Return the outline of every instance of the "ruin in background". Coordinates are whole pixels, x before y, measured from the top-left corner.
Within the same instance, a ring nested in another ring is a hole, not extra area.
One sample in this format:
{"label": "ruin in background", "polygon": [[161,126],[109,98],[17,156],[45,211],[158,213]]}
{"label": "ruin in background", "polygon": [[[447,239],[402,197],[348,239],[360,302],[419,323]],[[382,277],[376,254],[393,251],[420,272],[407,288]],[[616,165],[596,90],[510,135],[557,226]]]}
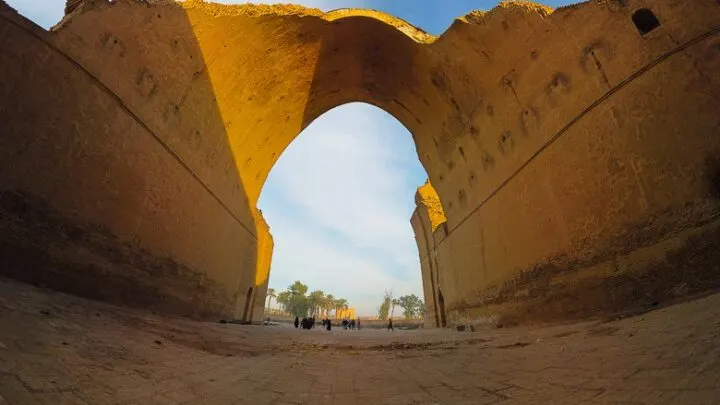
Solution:
{"label": "ruin in background", "polygon": [[261,319],[272,253],[272,237],[255,204],[266,177],[284,149],[309,123],[334,106],[356,101],[371,103],[393,115],[409,129],[431,182],[419,189],[413,223],[421,259],[428,327],[483,321],[514,323],[593,318],[685,299],[720,287],[720,113],[720,7],[715,0],[658,0],[651,3],[638,0],[591,1],[554,10],[530,2],[514,1],[462,17],[437,38],[391,16],[370,10],[340,10],[328,13],[296,6],[222,5],[195,1],[69,0],[65,19],[49,33],[23,18],[0,0],[0,123],[0,241],[1,275],[109,302],[200,318],[231,317],[247,320]]}

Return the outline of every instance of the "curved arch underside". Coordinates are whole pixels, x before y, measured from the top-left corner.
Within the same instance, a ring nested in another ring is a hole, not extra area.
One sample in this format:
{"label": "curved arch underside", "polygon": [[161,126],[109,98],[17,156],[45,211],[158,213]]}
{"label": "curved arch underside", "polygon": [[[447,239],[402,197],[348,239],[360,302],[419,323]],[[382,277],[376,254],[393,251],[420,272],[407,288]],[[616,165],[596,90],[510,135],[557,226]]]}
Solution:
{"label": "curved arch underside", "polygon": [[[398,19],[376,11],[347,9],[328,13],[296,6],[222,5],[192,1],[183,2],[122,0],[73,2],[72,12],[50,33],[43,33],[4,11],[8,36],[7,56],[27,41],[25,57],[34,68],[30,73],[6,68],[15,92],[32,93],[28,77],[52,77],[51,69],[70,72],[69,88],[94,88],[93,92],[74,91],[75,105],[54,92],[50,102],[67,110],[52,123],[83,122],[77,136],[92,138],[79,155],[108,154],[113,162],[128,155],[141,162],[107,169],[113,178],[142,178],[146,187],[123,198],[99,191],[95,197],[118,209],[93,208],[76,193],[55,191],[65,180],[58,178],[41,182],[6,181],[3,189],[22,189],[54,200],[60,211],[72,211],[151,252],[166,255],[218,284],[218,301],[236,302],[251,285],[260,296],[267,282],[272,242],[254,206],[270,169],[288,145],[313,120],[333,107],[355,101],[371,103],[393,115],[412,132],[419,156],[443,205],[446,223],[440,227],[435,200],[423,189],[412,222],[418,240],[430,320],[434,318],[434,293],[441,288],[449,317],[495,313],[521,320],[593,315],[641,304],[644,296],[666,296],[683,284],[683,294],[715,287],[718,277],[682,267],[683,258],[717,245],[692,246],[689,239],[715,230],[718,197],[713,197],[713,156],[718,156],[718,31],[720,12],[714,1],[656,1],[653,6],[662,26],[645,36],[639,35],[630,17],[642,0],[589,2],[556,10],[524,1],[505,2],[487,13],[474,12],[457,20],[441,37],[434,37]],[[111,142],[116,116],[129,117],[158,152],[150,152],[130,135],[111,147],[92,145],[104,133]],[[26,117],[42,103],[28,95],[12,115]],[[88,117],[85,105],[116,105],[118,110]],[[660,281],[630,288],[634,274],[653,274]],[[237,304],[226,304],[209,312],[237,312]],[[703,255],[706,266],[717,266],[718,254]],[[104,191],[103,180],[88,180],[86,186]],[[118,211],[138,221],[113,220]],[[667,250],[687,252],[668,260]],[[660,261],[642,261],[643,253]],[[161,167],[170,174],[152,175]],[[618,285],[607,282],[610,273]]]}
{"label": "curved arch underside", "polygon": [[[79,38],[66,31],[101,32],[115,21],[133,21],[135,26],[131,32],[122,32],[121,43],[152,43],[155,35],[172,36],[174,42],[156,41],[132,67],[125,62],[104,67],[101,76],[115,77],[128,69],[144,69],[138,65],[152,65],[155,92],[146,108],[157,102],[164,104],[149,113],[164,113],[169,102],[176,100],[180,111],[198,107],[183,104],[187,95],[209,84],[193,82],[190,78],[206,77],[213,93],[214,108],[219,109],[247,196],[254,204],[272,165],[287,146],[310,122],[326,111],[342,104],[357,101],[373,104],[395,116],[413,133],[422,162],[427,169],[448,164],[455,149],[444,134],[450,131],[467,132],[466,124],[482,99],[482,88],[498,78],[486,79],[482,66],[470,67],[455,58],[469,45],[458,41],[458,25],[438,39],[396,18],[374,10],[342,9],[326,13],[297,6],[223,5],[194,1],[179,3],[158,1],[153,8],[137,7],[132,0],[110,5],[102,3],[75,10],[55,31],[61,40],[70,39],[66,45],[85,48],[90,40],[75,43]],[[547,17],[550,9],[518,1],[494,10],[481,19],[473,18],[483,26],[492,23],[494,15],[506,15],[529,22]],[[203,62],[163,67],[154,58],[166,59],[169,53],[178,56],[176,46],[187,47],[182,56]],[[81,49],[77,49],[77,58],[93,58]],[[182,30],[177,27],[190,24],[191,30]],[[456,89],[472,90],[461,95]]]}

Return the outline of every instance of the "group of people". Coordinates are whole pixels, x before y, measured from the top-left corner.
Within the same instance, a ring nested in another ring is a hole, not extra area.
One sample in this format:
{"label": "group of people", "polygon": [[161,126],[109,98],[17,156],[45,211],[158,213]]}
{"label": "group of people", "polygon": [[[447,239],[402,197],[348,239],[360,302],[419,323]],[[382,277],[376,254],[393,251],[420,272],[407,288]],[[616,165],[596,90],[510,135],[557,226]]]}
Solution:
{"label": "group of people", "polygon": [[294,321],[294,325],[296,329],[297,328],[301,326],[304,329],[313,329],[315,326],[315,318],[313,317],[305,317],[300,320],[297,316]]}
{"label": "group of people", "polygon": [[355,319],[350,320],[346,319],[343,319],[342,322],[343,329],[347,330],[349,329],[353,330],[356,328],[356,324],[358,331],[360,328],[360,321],[359,319],[355,320]]}
{"label": "group of people", "polygon": [[[302,321],[297,315],[294,321],[294,325],[296,329],[300,327],[303,329],[314,329],[316,322],[315,317],[303,317]],[[343,319],[341,324],[345,330],[352,329],[360,329],[360,319],[355,320],[355,319],[350,320],[346,319]],[[332,320],[326,317],[322,322],[323,328],[329,331],[332,329]]]}

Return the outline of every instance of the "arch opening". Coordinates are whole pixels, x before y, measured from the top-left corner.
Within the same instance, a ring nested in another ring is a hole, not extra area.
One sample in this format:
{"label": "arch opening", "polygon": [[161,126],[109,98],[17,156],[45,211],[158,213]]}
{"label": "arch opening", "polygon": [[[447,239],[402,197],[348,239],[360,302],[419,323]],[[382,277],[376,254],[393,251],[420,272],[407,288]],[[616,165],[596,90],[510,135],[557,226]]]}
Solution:
{"label": "arch opening", "polygon": [[411,133],[397,118],[379,107],[363,102],[352,102],[333,108],[315,119],[292,141],[273,166],[260,194],[258,205],[270,228],[275,244],[270,283],[276,291],[281,291],[298,279],[314,290],[345,298],[358,316],[375,316],[383,297],[383,291],[392,289],[396,296],[414,294],[424,301],[417,248],[413,246],[413,234],[408,219],[415,208],[414,194],[418,185],[426,181],[427,175],[419,160]]}

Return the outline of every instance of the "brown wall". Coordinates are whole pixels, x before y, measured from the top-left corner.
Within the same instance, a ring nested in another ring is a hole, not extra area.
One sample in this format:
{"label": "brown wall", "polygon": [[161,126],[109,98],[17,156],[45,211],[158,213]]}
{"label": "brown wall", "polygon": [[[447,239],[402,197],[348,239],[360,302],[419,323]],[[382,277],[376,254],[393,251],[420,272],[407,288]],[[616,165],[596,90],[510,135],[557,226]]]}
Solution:
{"label": "brown wall", "polygon": [[446,324],[446,313],[443,309],[438,299],[441,290],[439,268],[437,260],[438,256],[436,247],[435,234],[441,226],[443,233],[446,228],[445,223],[446,219],[438,196],[431,184],[429,182],[418,188],[415,198],[417,207],[411,218],[411,222],[419,252],[422,276],[425,310],[424,319],[426,327],[440,327]]}
{"label": "brown wall", "polygon": [[[2,256],[13,264],[3,269],[6,274],[99,298],[190,314],[237,314],[252,286],[255,312],[262,306],[272,245],[255,203],[268,173],[285,148],[306,125],[329,109],[352,100],[370,102],[394,115],[413,133],[419,156],[443,204],[447,221],[430,235],[419,229],[423,209],[413,221],[419,241],[428,237],[423,273],[435,271],[450,322],[500,315],[508,322],[589,317],[650,305],[718,287],[718,255],[720,85],[720,6],[715,0],[595,1],[555,10],[517,1],[461,18],[438,39],[389,16],[364,9],[325,13],[292,6],[227,6],[194,2],[120,2],[85,2],[49,34],[3,10],[0,76],[6,98],[0,107],[3,126],[2,153]],[[643,37],[631,21],[633,11],[649,5],[663,25]]]}
{"label": "brown wall", "polygon": [[[156,132],[94,74],[82,68],[57,45],[57,38],[4,9],[0,18],[0,85],[6,98],[0,106],[2,127],[0,197],[0,249],[4,274],[90,297],[162,311],[202,317],[234,314],[236,296],[254,285],[257,235],[247,230],[253,223],[251,213],[241,198],[219,197],[201,177],[224,171],[223,166],[232,165],[218,112],[210,109],[197,124],[206,130],[203,147],[176,152],[168,146],[174,137],[181,138],[192,134],[169,131]],[[142,91],[140,71],[133,71],[130,80],[117,84]],[[237,187],[237,176],[231,171],[219,178]],[[112,38],[101,47],[118,49]],[[195,160],[203,157],[213,164],[201,165]],[[195,81],[208,81],[200,75]]]}
{"label": "brown wall", "polygon": [[426,327],[436,327],[440,325],[437,319],[435,292],[435,286],[433,282],[434,271],[432,267],[432,262],[431,257],[433,246],[429,244],[427,238],[429,231],[427,230],[429,225],[423,218],[421,212],[422,208],[418,207],[413,213],[410,221],[414,231],[420,257],[420,263],[422,278],[425,308],[424,315],[424,323]]}
{"label": "brown wall", "polygon": [[[437,247],[446,280],[443,285],[450,315],[459,320],[467,316],[478,318],[500,312],[507,322],[582,318],[667,302],[677,297],[719,287],[717,157],[720,150],[720,89],[716,75],[720,70],[719,38],[720,6],[711,2],[652,2],[652,8],[663,25],[642,38],[630,21],[630,13],[643,3],[630,1],[628,8],[590,3],[559,10],[541,22],[514,15],[483,25],[495,50],[504,50],[499,62],[489,52],[493,64],[512,63],[499,71],[497,84],[483,100],[489,108],[480,108],[472,120],[480,135],[455,139],[453,144],[471,151],[473,142],[494,156],[484,168],[479,158],[467,163],[452,154],[457,166],[446,182],[433,182],[444,203],[451,235]],[[528,23],[533,34],[524,47],[507,46],[497,33],[503,32],[503,21],[512,27]],[[467,188],[461,179],[474,172],[477,187]],[[467,189],[467,207],[451,192]],[[454,33],[477,36],[471,25]]]}
{"label": "brown wall", "polygon": [[[267,303],[266,295],[268,287],[270,274],[274,242],[267,224],[262,217],[263,216],[259,214],[257,222],[258,235],[257,258],[254,287],[252,318],[245,321],[256,322],[262,322],[265,311],[265,306]],[[235,318],[241,318],[237,312]]]}

